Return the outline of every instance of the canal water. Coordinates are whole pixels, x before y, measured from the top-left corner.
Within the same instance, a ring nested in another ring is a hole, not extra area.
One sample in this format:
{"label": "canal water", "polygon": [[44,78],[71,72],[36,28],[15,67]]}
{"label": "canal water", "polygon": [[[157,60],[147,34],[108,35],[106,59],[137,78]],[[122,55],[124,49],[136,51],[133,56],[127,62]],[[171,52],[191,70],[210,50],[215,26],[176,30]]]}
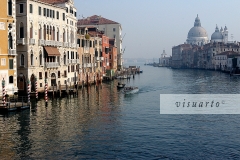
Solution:
{"label": "canal water", "polygon": [[160,94],[188,94],[203,93],[240,94],[240,77],[230,77],[226,74],[214,71],[196,70],[173,70],[169,68],[160,68],[141,65],[142,74],[136,75],[134,79],[122,81],[129,86],[132,85],[140,87],[139,93],[133,95],[125,96],[117,89],[117,80],[97,86],[93,86],[80,90],[77,98],[49,99],[48,107],[45,107],[45,101],[41,100],[29,111],[25,111],[7,115],[8,116],[0,116],[0,159],[240,159],[240,115],[160,115]]}

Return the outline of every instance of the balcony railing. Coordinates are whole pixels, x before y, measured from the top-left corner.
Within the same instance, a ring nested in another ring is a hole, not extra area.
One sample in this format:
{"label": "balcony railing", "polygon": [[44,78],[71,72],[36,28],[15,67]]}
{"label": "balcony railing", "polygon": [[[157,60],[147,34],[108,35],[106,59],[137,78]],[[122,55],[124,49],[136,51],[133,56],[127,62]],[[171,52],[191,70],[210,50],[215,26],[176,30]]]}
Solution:
{"label": "balcony railing", "polygon": [[87,67],[92,67],[92,64],[91,63],[87,63]]}
{"label": "balcony railing", "polygon": [[31,45],[35,45],[35,39],[31,38],[29,40],[29,44]]}
{"label": "balcony railing", "polygon": [[48,40],[46,40],[45,43],[47,46],[52,46],[52,41]]}
{"label": "balcony railing", "polygon": [[25,45],[25,38],[19,38],[21,39],[17,39],[17,44],[20,45]]}
{"label": "balcony railing", "polygon": [[84,47],[84,53],[89,53],[89,47]]}
{"label": "balcony railing", "polygon": [[14,49],[9,49],[8,52],[9,55],[16,55],[16,50]]}
{"label": "balcony railing", "polygon": [[58,42],[58,46],[60,47],[64,44],[62,42]]}
{"label": "balcony railing", "polygon": [[64,42],[63,44],[63,48],[64,47],[68,48],[69,46],[68,42]]}
{"label": "balcony railing", "polygon": [[59,62],[45,62],[45,67],[48,68],[56,68],[60,66]]}
{"label": "balcony railing", "polygon": [[39,42],[39,46],[44,46],[45,44],[45,40],[40,39],[38,42]]}

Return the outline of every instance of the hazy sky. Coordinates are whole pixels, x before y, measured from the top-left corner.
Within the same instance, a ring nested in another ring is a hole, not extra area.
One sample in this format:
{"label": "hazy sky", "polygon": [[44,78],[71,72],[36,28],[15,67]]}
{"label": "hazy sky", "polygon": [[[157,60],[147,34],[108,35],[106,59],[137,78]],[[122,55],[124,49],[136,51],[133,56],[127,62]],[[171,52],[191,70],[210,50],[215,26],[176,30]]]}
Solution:
{"label": "hazy sky", "polygon": [[78,18],[82,17],[88,17],[96,14],[108,19],[121,23],[122,27],[122,34],[127,33],[123,41],[123,48],[126,47],[124,58],[148,58],[159,57],[164,48],[167,54],[171,56],[171,48],[176,45],[184,43],[186,41],[188,32],[194,24],[195,19],[198,13],[202,25],[206,30],[210,39],[212,34],[215,30],[216,24],[218,24],[219,30],[222,25],[222,27],[227,26],[229,33],[229,40],[232,40],[231,35],[233,35],[233,40],[240,41],[240,0],[198,0],[200,1],[192,0],[120,0],[75,0],[75,5],[78,11]]}

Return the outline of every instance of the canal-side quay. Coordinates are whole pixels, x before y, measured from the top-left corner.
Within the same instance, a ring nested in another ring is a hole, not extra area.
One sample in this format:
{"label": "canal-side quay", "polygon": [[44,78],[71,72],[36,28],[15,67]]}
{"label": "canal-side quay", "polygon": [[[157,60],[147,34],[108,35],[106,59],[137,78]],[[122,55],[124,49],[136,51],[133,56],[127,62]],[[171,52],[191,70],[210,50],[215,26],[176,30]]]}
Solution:
{"label": "canal-side quay", "polygon": [[141,71],[140,73],[140,66],[129,66],[127,69],[126,66],[123,70],[116,73],[115,76],[110,77],[106,77],[96,80],[92,82],[88,81],[80,83],[76,83],[75,85],[68,85],[50,86],[49,87],[47,83],[45,83],[45,91],[43,92],[38,92],[37,89],[37,85],[35,86],[36,88],[35,92],[30,92],[31,85],[32,84],[28,83],[27,88],[27,96],[22,93],[15,92],[14,95],[8,95],[5,91],[4,81],[3,79],[2,86],[2,90],[3,94],[2,98],[2,102],[0,106],[0,114],[5,114],[9,112],[21,111],[23,110],[30,109],[31,105],[37,105],[37,104],[40,99],[44,99],[45,101],[45,106],[48,106],[48,99],[51,98],[51,99],[67,97],[68,98],[77,97],[80,90],[83,90],[91,86],[95,86],[97,87],[102,85],[102,83],[108,83],[115,80],[119,82],[126,79],[129,82],[131,78],[134,79],[136,74],[139,74],[143,72]]}

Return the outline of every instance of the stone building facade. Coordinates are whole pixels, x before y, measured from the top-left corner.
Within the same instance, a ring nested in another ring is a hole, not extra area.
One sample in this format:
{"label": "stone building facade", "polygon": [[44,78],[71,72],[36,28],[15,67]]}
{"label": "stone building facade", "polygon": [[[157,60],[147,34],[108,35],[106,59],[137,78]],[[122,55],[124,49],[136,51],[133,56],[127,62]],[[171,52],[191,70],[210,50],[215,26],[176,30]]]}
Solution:
{"label": "stone building facade", "polygon": [[30,81],[31,91],[35,92],[35,83],[37,81],[38,91],[43,91],[45,82],[47,82],[48,86],[65,85],[74,85],[77,81],[77,68],[79,68],[79,57],[77,53],[77,43],[76,39],[77,25],[77,13],[73,1],[69,0],[60,1],[56,0],[18,0],[16,4],[16,13],[18,21],[16,25],[17,31],[17,47],[18,61],[17,65],[18,73],[18,87],[19,91],[26,92],[26,88],[28,80]]}
{"label": "stone building facade", "polygon": [[1,34],[0,43],[0,78],[1,86],[4,82],[5,89],[5,93],[11,95],[18,91],[17,84],[17,67],[16,63],[17,63],[16,57],[17,59],[16,48],[16,14],[15,10],[16,4],[16,0],[1,0],[0,11],[1,9],[0,16],[0,36]]}

